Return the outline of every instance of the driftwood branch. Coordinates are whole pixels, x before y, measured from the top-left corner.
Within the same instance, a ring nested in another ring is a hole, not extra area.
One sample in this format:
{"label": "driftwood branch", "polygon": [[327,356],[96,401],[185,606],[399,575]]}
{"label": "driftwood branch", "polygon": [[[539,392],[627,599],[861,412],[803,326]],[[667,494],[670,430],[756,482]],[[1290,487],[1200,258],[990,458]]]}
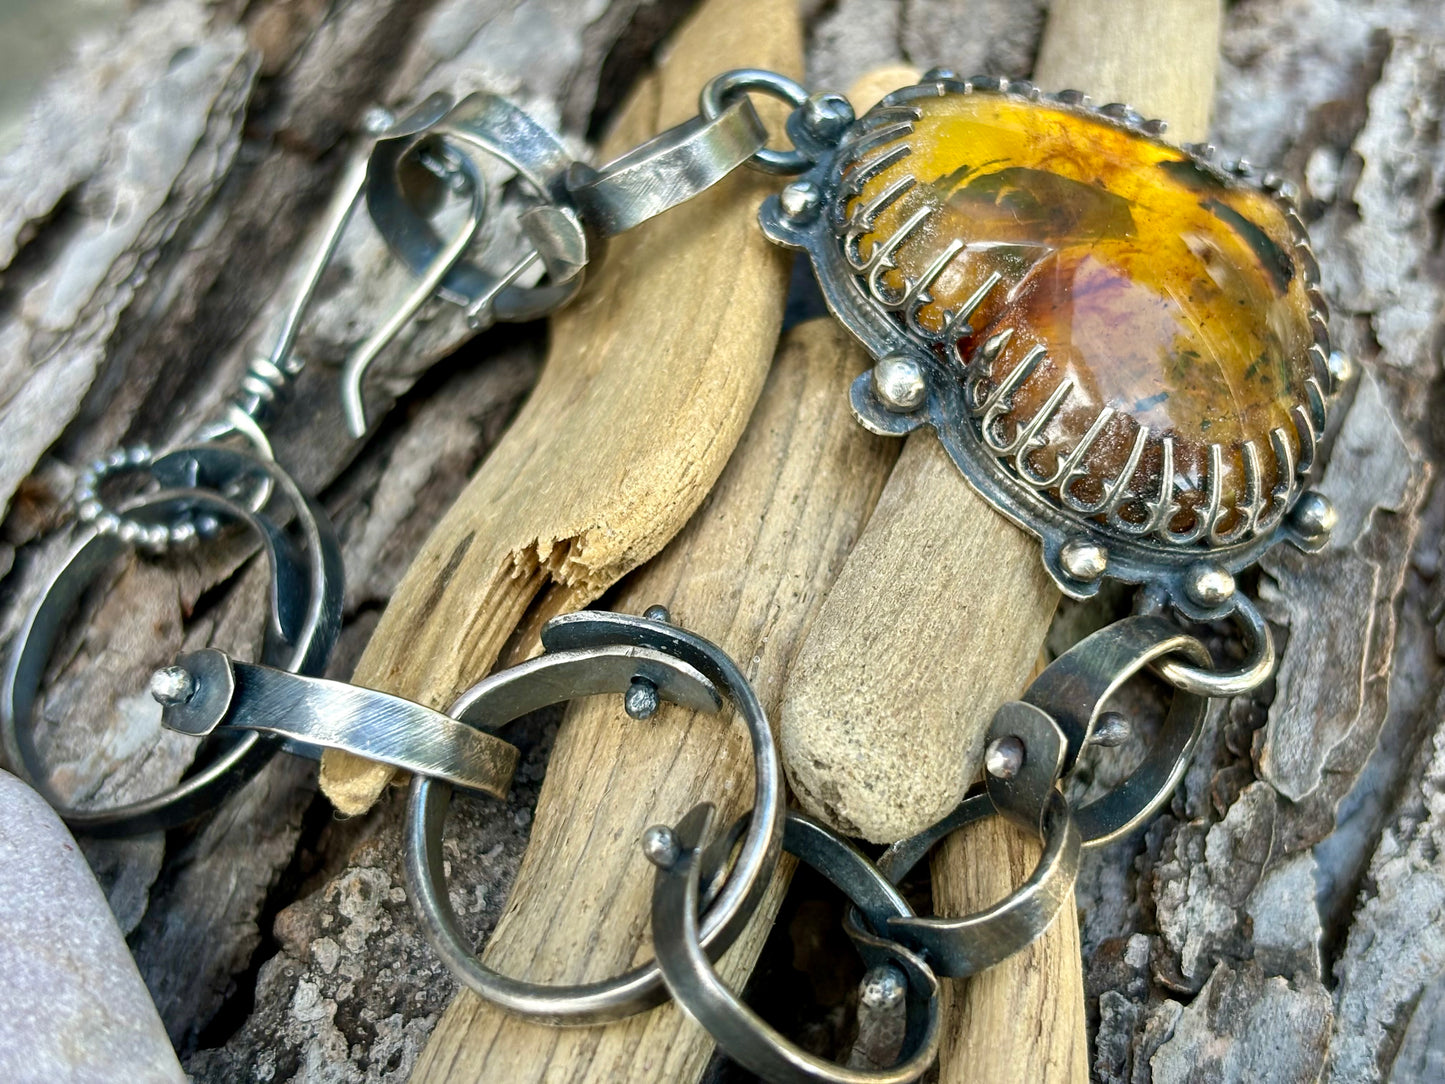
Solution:
{"label": "driftwood branch", "polygon": [[[1445,452],[1431,414],[1439,399],[1445,17],[1430,4],[1254,0],[1227,9],[1212,139],[1300,183],[1342,349],[1357,362],[1322,484],[1342,513],[1333,548],[1313,559],[1283,551],[1267,560],[1257,582],[1284,649],[1273,687],[1215,708],[1195,763],[1170,810],[1141,837],[1088,857],[1078,893],[1093,1073],[1099,1081],[1431,1080],[1445,1047],[1438,1021],[1445,992],[1445,682],[1439,467]],[[139,9],[48,87],[29,137],[0,161],[0,468],[1,634],[7,637],[64,547],[64,499],[77,466],[121,440],[163,441],[215,409],[275,322],[341,158],[341,140],[369,104],[403,105],[421,91],[482,85],[508,93],[580,138],[597,133],[689,4],[351,0],[333,4],[164,2]],[[335,821],[305,765],[279,760],[222,818],[168,838],[88,848],[185,1065],[198,1080],[384,1080],[407,1076],[456,989],[413,925],[397,862],[398,803],[390,794],[366,817]],[[347,625],[333,673],[347,675],[421,542],[505,429],[540,368],[544,328],[500,328],[474,341],[445,309],[410,329],[367,392],[380,424],[362,443],[345,438],[332,385],[342,356],[401,283],[376,238],[359,226],[301,341],[310,367],[278,433],[279,453],[338,520],[348,559]],[[182,771],[186,753],[160,742],[142,688],[147,671],[186,645],[254,646],[259,575],[245,549],[120,567],[57,664],[44,712],[47,749],[77,793],[105,796]],[[1044,3],[841,0],[803,5],[810,82],[838,90],[881,63],[939,64],[1025,76],[1033,67]],[[761,953],[751,997],[791,1034],[841,1057],[855,966],[834,936],[835,901],[800,874]],[[495,924],[518,866],[556,718],[531,720],[519,784],[509,801],[467,804],[454,817],[450,857],[457,909],[477,937]],[[1110,615],[1105,603],[1060,611],[1053,640]],[[742,1079],[719,1062],[713,1080]]]}

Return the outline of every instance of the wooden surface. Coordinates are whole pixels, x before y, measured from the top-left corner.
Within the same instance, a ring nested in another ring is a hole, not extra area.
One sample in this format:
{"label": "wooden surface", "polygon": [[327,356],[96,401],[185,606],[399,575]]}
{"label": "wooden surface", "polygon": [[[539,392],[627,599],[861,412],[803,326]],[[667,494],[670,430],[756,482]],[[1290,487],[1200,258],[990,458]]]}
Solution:
{"label": "wooden surface", "polygon": [[[861,363],[862,351],[831,320],[817,320],[795,328],[781,348],[758,409],[716,488],[676,540],[622,586],[614,605],[632,613],[662,602],[675,621],[713,640],[739,660],[770,716],[777,712],[786,668],[878,495],[895,449],[857,427],[839,390]],[[491,967],[538,981],[585,982],[616,974],[650,955],[649,915],[653,873],[638,842],[649,824],[674,823],[699,800],[717,802],[721,824],[748,808],[752,794],[751,750],[739,723],[666,705],[650,722],[628,720],[618,698],[610,696],[575,706],[563,724],[540,797],[532,837],[508,905],[484,957]],[[556,1029],[514,1018],[464,991],[443,1018],[413,1079],[419,1081],[688,1081],[696,1079],[711,1053],[712,1041],[672,1003],[608,1027]],[[736,987],[746,980],[787,884],[783,871],[742,939],[723,958],[720,974]]]}
{"label": "wooden surface", "polygon": [[[1185,0],[1167,5],[1141,0],[1061,0],[1052,6],[1034,78],[1043,89],[1080,88],[1098,101],[1124,101],[1175,126],[1173,138],[1186,142],[1204,140],[1213,93],[1220,11],[1219,0]],[[1023,952],[985,973],[949,986],[955,1015],[940,1053],[940,1084],[986,1081],[996,1084],[1066,1081],[1084,1084],[1090,1076],[1083,966],[1077,912],[1066,906],[1043,936]],[[1026,880],[1041,855],[1040,842],[998,817],[952,836],[939,847],[932,862],[935,908],[942,914],[966,914],[990,905]],[[968,646],[980,651],[989,642],[969,636]],[[1118,26],[1132,27],[1134,33],[1115,32]],[[1148,98],[1135,96],[1147,87]]]}
{"label": "wooden surface", "polygon": [[[1359,360],[1321,483],[1341,511],[1341,526],[1325,554],[1270,553],[1259,586],[1283,650],[1277,683],[1215,710],[1177,800],[1145,835],[1085,856],[1078,891],[1095,1078],[1102,1084],[1222,1084],[1243,1079],[1428,1081],[1445,1045],[1437,1025],[1445,987],[1445,937],[1429,900],[1445,898],[1445,610],[1440,548],[1439,319],[1445,288],[1438,243],[1445,16],[1436,4],[1253,0],[1227,6],[1212,141],[1300,184],[1340,349]],[[504,92],[580,141],[604,125],[689,3],[361,0],[233,4],[167,0],[140,6],[77,64],[56,71],[31,135],[0,159],[0,363],[4,368],[0,625],[7,637],[66,543],[64,501],[76,468],[120,439],[165,440],[181,420],[208,417],[273,328],[340,160],[338,143],[372,100],[400,108],[434,87]],[[336,821],[305,761],[283,759],[194,835],[84,848],[102,878],[187,1070],[201,1084],[405,1079],[456,987],[419,933],[402,891],[395,792],[365,816]],[[544,356],[543,327],[496,328],[417,384],[417,374],[470,335],[452,308],[410,328],[367,392],[379,425],[359,443],[341,429],[333,381],[341,358],[408,283],[360,220],[301,340],[310,366],[277,428],[278,454],[338,521],[348,570],[346,622],[332,677],[347,677],[404,568],[513,417]],[[207,643],[253,650],[264,577],[240,553],[209,550],[124,571],[53,680],[45,733],[59,764],[108,792],[153,782],[140,723],[146,669]],[[809,0],[804,14],[809,87],[844,90],[860,72],[884,63],[1029,77],[1046,6],[1038,0]],[[510,800],[457,804],[447,851],[469,933],[488,934],[515,875],[555,723],[539,720]],[[795,912],[801,882],[759,965],[786,1000],[764,1008],[786,1031],[842,1056],[850,1038],[827,1039],[847,1004],[792,969],[821,974],[848,949],[804,955],[827,924]],[[1060,607],[1056,635],[1113,615],[1106,604]],[[739,1084],[737,1072],[719,1065],[708,1084]]]}
{"label": "wooden surface", "polygon": [[[488,673],[514,630],[532,610],[533,622],[586,604],[663,547],[707,494],[746,422],[768,369],[782,316],[788,259],[759,235],[753,210],[772,186],[764,176],[743,169],[697,198],[611,241],[582,296],[554,318],[548,365],[525,408],[408,569],[357,667],[353,681],[443,709],[461,690]],[[678,34],[655,78],[643,81],[603,149],[603,159],[613,157],[653,134],[696,115],[698,90],[714,73],[748,65],[800,75],[802,46],[791,0],[714,0],[699,9]],[[366,811],[394,773],[387,767],[329,750],[323,759],[321,786],[341,813]]]}

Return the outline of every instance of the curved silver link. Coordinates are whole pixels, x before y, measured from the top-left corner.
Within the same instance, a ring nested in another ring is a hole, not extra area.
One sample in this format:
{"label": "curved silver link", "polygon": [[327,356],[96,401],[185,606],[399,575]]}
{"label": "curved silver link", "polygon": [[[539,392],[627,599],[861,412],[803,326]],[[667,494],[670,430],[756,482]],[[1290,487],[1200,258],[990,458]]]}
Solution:
{"label": "curved silver link", "polygon": [[[651,684],[659,696],[698,710],[718,710],[720,693],[730,701],[748,729],[754,751],[754,812],[730,873],[704,917],[699,940],[710,954],[718,955],[732,943],[754,911],[777,863],[783,832],[783,789],[780,763],[766,715],[743,674],[725,653],[708,641],[664,621],[606,612],[582,612],[553,619],[542,631],[546,652],[576,652],[592,657],[618,647],[644,649],[632,674]],[[455,975],[472,990],[507,1011],[552,1024],[575,1025],[614,1021],[658,1004],[667,997],[659,965],[654,961],[607,981],[554,987],[504,976],[487,967],[459,927],[450,904],[443,866],[442,839],[452,788],[419,775],[412,782],[403,838],[407,883],[424,934]],[[463,714],[492,729],[532,709],[596,691],[595,685],[562,680],[528,686],[526,697],[494,698],[498,683],[510,680],[504,670],[461,697],[448,714]],[[694,670],[716,689],[711,700],[698,699]],[[485,724],[477,713],[480,701],[488,703]]]}
{"label": "curved silver link", "polygon": [[[887,920],[887,934],[912,950],[921,952],[939,975],[956,978],[974,974],[995,965],[1027,946],[1047,929],[1062,907],[1073,898],[1073,887],[1079,865],[1082,843],[1079,828],[1061,792],[1051,787],[1035,824],[1044,843],[1043,852],[1031,876],[1008,896],[991,907],[963,917],[897,917]],[[998,813],[994,800],[985,792],[966,800],[938,826],[946,829],[892,844],[877,861],[878,869],[896,885],[939,839],[968,823]],[[862,928],[857,915],[851,909],[844,926],[855,941]]]}
{"label": "curved silver link", "polygon": [[323,749],[338,749],[412,773],[428,775],[458,787],[505,798],[517,763],[517,747],[464,722],[397,696],[322,678],[298,675],[272,667],[235,661],[219,650],[206,649],[182,655],[165,674],[184,692],[164,704],[163,724],[170,729],[200,737],[231,731],[267,733],[289,741],[292,746],[318,757]]}
{"label": "curved silver link", "polygon": [[[379,139],[368,163],[366,198],[371,219],[395,256],[419,276],[435,263],[445,244],[402,187],[402,165],[424,149],[439,144],[479,176],[487,157],[510,165],[529,189],[535,205],[522,215],[522,227],[534,249],[506,271],[492,272],[469,260],[458,261],[441,280],[437,295],[465,308],[470,325],[478,331],[494,321],[531,320],[547,314],[569,301],[581,286],[588,257],[587,239],[580,222],[566,204],[565,177],[574,160],[559,138],[511,102],[494,94],[478,91],[440,113],[426,128]],[[536,286],[516,286],[516,280],[540,259],[552,281]]]}
{"label": "curved silver link", "polygon": [[[218,522],[246,523],[260,536],[271,571],[270,608],[262,659],[300,673],[316,673],[323,669],[339,630],[343,588],[339,546],[328,520],[275,465],[227,448],[205,445],[176,451],[158,459],[152,467],[163,484],[174,487],[121,505],[122,513],[138,522],[164,524],[176,517],[208,516]],[[45,796],[75,832],[99,836],[125,836],[176,827],[215,807],[254,775],[280,747],[253,732],[208,739],[203,766],[174,785],[149,798],[102,810],[77,808],[55,791],[34,740],[32,716],[47,662],[70,613],[91,583],[129,546],[116,535],[92,530],[81,540],[35,602],[9,653],[0,694],[0,744],[7,766]],[[273,474],[276,491],[287,499],[299,546],[269,518],[222,495],[227,483],[259,472]]]}
{"label": "curved silver link", "polygon": [[765,148],[768,135],[749,99],[741,96],[711,118],[697,117],[664,132],[596,170],[576,162],[567,173],[567,189],[587,225],[606,237],[621,233],[709,189]]}
{"label": "curved silver link", "polygon": [[1272,632],[1255,604],[1241,593],[1231,615],[1243,632],[1246,644],[1246,660],[1236,668],[1229,670],[1211,670],[1172,658],[1164,658],[1154,664],[1156,671],[1174,687],[1188,693],[1206,697],[1231,697],[1250,692],[1268,679],[1274,668],[1276,655]]}
{"label": "curved silver link", "polygon": [[[705,853],[703,847],[714,815],[711,805],[694,807],[670,833],[677,851],[658,859],[652,904],[652,927],[655,950],[669,991],[690,1016],[697,1020],[730,1058],[773,1084],[907,1084],[918,1079],[936,1059],[939,1036],[939,982],[925,961],[902,946],[859,929],[857,934],[870,964],[883,959],[900,969],[907,982],[907,1029],[898,1064],[885,1070],[853,1069],[822,1060],[791,1043],[742,1003],[718,976],[699,942],[698,918]],[[913,911],[873,864],[844,839],[794,810],[786,814],[783,846],[842,890],[874,929],[884,929],[891,919],[913,917]]]}
{"label": "curved silver link", "polygon": [[[731,101],[743,94],[758,92],[780,100],[797,109],[807,104],[809,96],[805,88],[795,81],[775,72],[759,69],[737,69],[720,74],[709,81],[700,93],[699,106],[702,116],[709,121],[717,119]],[[790,175],[803,172],[813,165],[810,156],[797,149],[782,151],[764,147],[753,154],[746,163],[750,168],[773,175]]]}

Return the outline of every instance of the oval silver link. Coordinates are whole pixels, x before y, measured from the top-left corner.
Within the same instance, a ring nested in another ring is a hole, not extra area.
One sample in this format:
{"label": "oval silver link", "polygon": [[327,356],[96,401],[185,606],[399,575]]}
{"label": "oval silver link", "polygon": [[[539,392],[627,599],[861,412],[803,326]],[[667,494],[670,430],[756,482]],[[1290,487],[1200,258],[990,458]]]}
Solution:
{"label": "oval silver link", "polygon": [[[622,614],[586,611],[553,619],[542,631],[546,651],[594,653],[621,645],[646,649],[691,666],[728,698],[748,729],[754,756],[754,810],[734,864],[703,919],[700,940],[709,953],[719,954],[731,944],[753,913],[773,873],[781,847],[784,811],[781,766],[767,718],[752,688],[734,662],[713,643],[666,622]],[[409,892],[425,936],[460,981],[481,996],[510,1012],[557,1026],[612,1022],[661,1003],[668,995],[656,960],[612,979],[584,984],[552,986],[507,977],[487,967],[460,928],[451,907],[443,866],[442,835],[452,791],[448,785],[416,775],[412,781],[403,835],[404,861]],[[560,682],[534,686],[526,699],[501,698],[489,711],[493,728],[534,708],[589,693],[589,687]],[[706,706],[683,695],[665,672],[642,671],[662,698],[678,698],[689,708]],[[459,699],[448,714],[457,715],[509,675],[504,670]]]}
{"label": "oval silver link", "polygon": [[[871,966],[886,960],[901,970],[907,982],[907,1029],[897,1065],[881,1070],[853,1069],[822,1060],[791,1043],[754,1013],[722,982],[698,940],[701,871],[706,864],[703,843],[712,821],[712,807],[704,804],[687,813],[673,833],[678,849],[672,862],[659,862],[652,897],[652,926],[655,951],[670,992],[687,1013],[697,1020],[730,1058],[773,1084],[908,1084],[923,1075],[936,1058],[939,1038],[939,982],[923,958],[897,944],[859,929],[860,948]],[[792,809],[786,815],[783,848],[813,868],[844,892],[873,929],[884,929],[890,920],[914,916],[910,907],[874,865],[845,839]]]}
{"label": "oval silver link", "polygon": [[[727,106],[738,95],[755,91],[780,100],[796,109],[801,108],[808,100],[809,94],[799,83],[778,73],[760,69],[737,69],[717,75],[705,85],[699,96],[699,109],[705,119],[711,121],[719,117]],[[811,158],[800,150],[776,150],[764,147],[752,155],[746,163],[750,168],[773,175],[790,175],[804,172],[813,164]]]}

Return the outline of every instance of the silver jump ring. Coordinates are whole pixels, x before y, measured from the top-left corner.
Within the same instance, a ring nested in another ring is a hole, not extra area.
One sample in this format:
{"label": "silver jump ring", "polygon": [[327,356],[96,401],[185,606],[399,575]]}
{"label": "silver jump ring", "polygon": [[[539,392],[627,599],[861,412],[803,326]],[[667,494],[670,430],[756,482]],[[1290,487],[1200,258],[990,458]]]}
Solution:
{"label": "silver jump ring", "polygon": [[[754,813],[731,871],[704,918],[700,940],[708,952],[718,956],[733,942],[753,913],[774,871],[783,835],[783,786],[778,754],[766,716],[749,683],[733,661],[713,643],[664,621],[606,612],[583,612],[552,619],[542,633],[546,653],[575,653],[578,662],[569,680],[518,683],[519,667],[500,672],[463,695],[447,714],[488,720],[492,729],[538,707],[604,691],[623,692],[640,678],[659,696],[695,710],[718,711],[725,695],[746,725],[752,742],[755,778]],[[425,936],[456,976],[476,993],[510,1012],[557,1026],[612,1022],[661,1003],[667,997],[661,971],[655,960],[608,981],[555,987],[506,977],[487,967],[460,928],[450,905],[443,864],[442,838],[452,787],[417,775],[412,781],[404,833],[405,871],[412,900]],[[635,649],[629,667],[597,670],[597,656],[613,657],[618,647]]]}
{"label": "silver jump ring", "polygon": [[[653,829],[666,844],[648,851],[657,867],[652,904],[652,928],[656,955],[670,992],[684,1010],[702,1025],[724,1053],[750,1071],[776,1084],[906,1084],[919,1078],[936,1059],[939,1036],[938,980],[923,958],[895,943],[858,930],[867,961],[875,967],[884,961],[901,971],[907,983],[907,1029],[898,1064],[885,1070],[856,1070],[819,1059],[786,1040],[738,999],[719,978],[698,939],[702,870],[707,863],[703,843],[714,819],[711,805],[695,806],[674,829]],[[914,916],[914,912],[877,868],[849,842],[792,809],[786,815],[783,846],[842,890],[874,929],[884,929],[890,920]]]}
{"label": "silver jump ring", "polygon": [[765,148],[767,132],[747,96],[740,96],[712,118],[695,117],[664,132],[596,170],[575,162],[567,174],[567,189],[587,225],[605,237],[619,234],[709,189]]}
{"label": "silver jump ring", "polygon": [[[809,96],[805,88],[795,81],[775,72],[759,69],[737,69],[720,74],[709,81],[700,93],[699,106],[702,116],[709,121],[717,119],[730,101],[743,94],[758,92],[782,101],[797,109],[805,105]],[[746,163],[750,168],[773,175],[792,175],[806,171],[813,164],[810,158],[799,149],[781,151],[764,147],[753,154]]]}
{"label": "silver jump ring", "polygon": [[1154,664],[1156,671],[1173,686],[1185,692],[1206,697],[1231,697],[1250,692],[1264,682],[1273,671],[1276,659],[1275,646],[1269,625],[1252,601],[1241,594],[1236,599],[1232,615],[1244,634],[1247,650],[1246,660],[1233,670],[1213,670],[1190,665],[1173,658],[1162,659]]}
{"label": "silver jump ring", "polygon": [[[246,523],[259,534],[271,569],[270,609],[262,658],[298,672],[311,674],[323,668],[339,629],[342,598],[341,561],[338,543],[328,520],[279,468],[239,452],[209,445],[179,450],[157,460],[153,468],[164,486],[187,476],[197,484],[170,488],[123,504],[120,511],[140,522],[172,522],[176,516],[205,515],[221,521]],[[129,547],[115,535],[93,530],[74,548],[31,609],[9,655],[0,692],[0,743],[8,767],[45,796],[74,832],[100,836],[125,836],[178,827],[215,807],[260,770],[279,749],[253,731],[215,741],[204,767],[155,796],[108,809],[94,810],[72,807],[52,789],[32,731],[32,716],[48,660],[70,613],[93,580]],[[302,544],[300,549],[270,520],[219,493],[221,477],[247,477],[257,470],[272,473],[277,487],[291,505]]]}

